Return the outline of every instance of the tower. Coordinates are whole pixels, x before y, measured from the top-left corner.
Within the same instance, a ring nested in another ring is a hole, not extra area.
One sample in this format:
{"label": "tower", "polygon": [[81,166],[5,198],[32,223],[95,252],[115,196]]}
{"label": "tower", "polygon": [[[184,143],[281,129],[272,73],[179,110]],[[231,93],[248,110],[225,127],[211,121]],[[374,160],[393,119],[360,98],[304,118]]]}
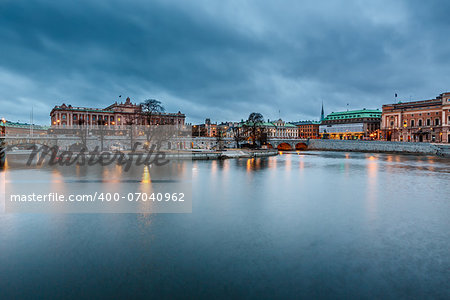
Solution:
{"label": "tower", "polygon": [[321,114],[320,121],[323,121],[324,119],[324,113],[323,102],[322,100],[322,105]]}

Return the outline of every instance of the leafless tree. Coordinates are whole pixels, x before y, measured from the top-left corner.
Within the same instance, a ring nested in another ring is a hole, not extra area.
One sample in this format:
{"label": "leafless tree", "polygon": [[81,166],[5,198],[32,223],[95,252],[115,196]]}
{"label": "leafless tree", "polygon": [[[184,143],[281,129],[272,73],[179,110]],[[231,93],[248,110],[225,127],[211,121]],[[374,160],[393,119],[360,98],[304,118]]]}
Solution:
{"label": "leafless tree", "polygon": [[223,128],[219,127],[218,127],[216,131],[216,136],[217,147],[219,151],[222,151],[224,148],[224,138],[225,132]]}
{"label": "leafless tree", "polygon": [[141,110],[141,116],[144,122],[145,131],[144,129],[146,135],[147,145],[148,146],[151,140],[152,134],[155,128],[156,127],[151,125],[163,125],[152,121],[155,115],[165,112],[165,108],[162,106],[161,101],[154,99],[148,99],[146,100],[140,104]]}
{"label": "leafless tree", "polygon": [[247,127],[249,131],[250,137],[252,140],[253,146],[256,146],[256,140],[260,137],[262,130],[262,125],[264,121],[263,116],[263,115],[259,113],[254,112],[249,115],[249,116],[246,123],[246,127]]}

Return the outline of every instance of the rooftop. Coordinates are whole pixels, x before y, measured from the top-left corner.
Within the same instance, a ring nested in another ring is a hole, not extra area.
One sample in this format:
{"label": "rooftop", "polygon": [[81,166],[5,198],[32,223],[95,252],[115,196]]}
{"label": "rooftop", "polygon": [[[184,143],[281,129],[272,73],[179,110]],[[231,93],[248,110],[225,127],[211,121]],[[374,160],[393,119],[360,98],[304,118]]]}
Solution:
{"label": "rooftop", "polygon": [[324,120],[324,121],[329,120],[348,119],[363,118],[380,118],[381,116],[381,111],[377,109],[363,109],[361,110],[356,110],[340,112],[333,112],[328,115],[327,116]]}
{"label": "rooftop", "polygon": [[293,122],[291,123],[298,126],[299,125],[318,125],[322,122],[319,121],[307,120],[303,121]]}
{"label": "rooftop", "polygon": [[[6,122],[4,125],[5,127],[16,128],[30,128],[31,124],[27,123],[24,123],[7,121]],[[33,129],[41,130],[45,130],[49,129],[49,126],[46,126],[33,124]]]}

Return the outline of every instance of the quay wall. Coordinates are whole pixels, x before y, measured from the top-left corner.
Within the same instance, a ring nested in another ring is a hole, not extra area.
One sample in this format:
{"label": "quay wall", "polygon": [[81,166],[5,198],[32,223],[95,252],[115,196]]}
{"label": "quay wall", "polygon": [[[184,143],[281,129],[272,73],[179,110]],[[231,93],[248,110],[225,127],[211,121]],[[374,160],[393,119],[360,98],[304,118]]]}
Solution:
{"label": "quay wall", "polygon": [[191,157],[194,160],[223,159],[234,158],[245,158],[266,157],[279,155],[277,150],[230,150],[232,151],[215,152],[211,152],[207,151],[203,152],[192,152]]}
{"label": "quay wall", "polygon": [[450,157],[450,145],[435,144],[427,143],[400,142],[374,141],[332,140],[316,139],[314,140],[309,140],[308,146],[308,150],[338,151],[370,152],[402,153],[414,154],[433,155],[448,157]]}

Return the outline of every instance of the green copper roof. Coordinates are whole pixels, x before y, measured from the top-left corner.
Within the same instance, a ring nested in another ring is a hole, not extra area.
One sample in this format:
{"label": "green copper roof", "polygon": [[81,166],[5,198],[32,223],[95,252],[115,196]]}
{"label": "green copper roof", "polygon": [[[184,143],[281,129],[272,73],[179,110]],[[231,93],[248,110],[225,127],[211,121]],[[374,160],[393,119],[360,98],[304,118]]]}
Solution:
{"label": "green copper roof", "polygon": [[[264,122],[262,123],[258,123],[259,126],[271,127],[275,127],[276,125],[272,122]],[[246,122],[238,124],[238,127],[247,126],[253,126],[253,123],[251,122],[248,123]],[[285,122],[284,127],[296,127],[296,126],[290,123],[286,123]]]}
{"label": "green copper roof", "polygon": [[[23,123],[13,122],[7,121],[4,125],[5,127],[18,128],[30,128],[31,125],[27,123]],[[37,125],[33,124],[33,129],[40,130],[46,130],[50,127],[49,126]]]}
{"label": "green copper roof", "polygon": [[327,116],[324,120],[334,120],[345,119],[364,118],[380,118],[381,116],[381,111],[377,109],[378,110],[368,109],[364,109],[362,110],[358,110],[339,112],[333,112]]}
{"label": "green copper roof", "polygon": [[106,110],[100,109],[82,108],[71,108],[67,107],[65,108],[57,107],[59,108],[54,108],[54,110],[73,111],[89,112],[102,113],[115,113],[115,111]]}

